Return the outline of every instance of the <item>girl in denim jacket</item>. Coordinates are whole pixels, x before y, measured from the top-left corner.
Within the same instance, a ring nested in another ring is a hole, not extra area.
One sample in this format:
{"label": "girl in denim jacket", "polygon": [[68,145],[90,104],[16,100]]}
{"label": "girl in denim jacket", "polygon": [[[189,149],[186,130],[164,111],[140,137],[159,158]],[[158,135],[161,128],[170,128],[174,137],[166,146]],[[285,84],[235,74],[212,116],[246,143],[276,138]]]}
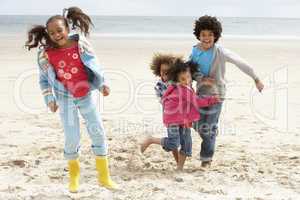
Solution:
{"label": "girl in denim jacket", "polygon": [[[109,95],[110,90],[105,81],[102,68],[99,64],[97,58],[85,36],[89,34],[90,25],[93,25],[89,16],[82,12],[81,8],[73,7],[64,10],[63,15],[56,15],[49,18],[46,23],[46,26],[40,25],[34,26],[28,33],[28,40],[25,45],[29,50],[33,48],[39,47],[38,55],[39,75],[39,84],[46,104],[52,112],[56,112],[59,106],[60,115],[64,130],[65,139],[64,156],[68,161],[69,171],[69,192],[77,192],[79,185],[80,169],[78,157],[78,153],[80,146],[80,132],[78,110],[86,122],[88,133],[92,141],[92,149],[95,156],[99,184],[107,188],[112,189],[116,188],[116,184],[111,180],[108,166],[106,137],[101,117],[97,111],[96,107],[91,98],[91,91],[97,89],[102,92],[103,96]],[[85,35],[77,34],[70,35],[70,26],[74,31],[78,31]]]}

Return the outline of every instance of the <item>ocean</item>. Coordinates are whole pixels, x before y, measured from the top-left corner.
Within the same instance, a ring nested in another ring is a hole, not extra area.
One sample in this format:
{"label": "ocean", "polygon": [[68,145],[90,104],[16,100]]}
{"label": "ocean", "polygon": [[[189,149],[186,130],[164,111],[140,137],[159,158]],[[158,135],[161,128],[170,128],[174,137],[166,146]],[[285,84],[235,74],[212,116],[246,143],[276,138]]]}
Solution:
{"label": "ocean", "polygon": [[[193,37],[193,30],[194,22],[197,17],[172,17],[150,16],[91,16],[93,22],[95,26],[92,31],[92,36],[128,37],[165,38],[171,37],[180,38],[189,38]],[[218,19],[222,22],[223,28],[223,37],[241,38],[286,39],[300,39],[300,19],[282,18],[250,18],[230,17],[220,18]],[[5,15],[0,15],[0,35],[15,34],[22,34],[26,35],[26,33],[32,25],[39,24],[44,25],[49,16],[37,16]]]}

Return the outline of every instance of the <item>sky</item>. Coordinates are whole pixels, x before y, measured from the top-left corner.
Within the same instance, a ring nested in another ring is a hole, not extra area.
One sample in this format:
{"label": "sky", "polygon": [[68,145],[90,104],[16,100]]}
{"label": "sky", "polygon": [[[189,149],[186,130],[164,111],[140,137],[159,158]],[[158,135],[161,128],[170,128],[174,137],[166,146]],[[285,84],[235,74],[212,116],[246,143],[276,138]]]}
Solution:
{"label": "sky", "polygon": [[47,0],[0,0],[0,15],[47,15],[60,14],[63,8],[73,6],[77,6],[83,9],[87,13],[91,15],[108,15],[153,16],[197,16],[206,14],[224,17],[268,17],[291,18],[300,18],[300,0],[253,0],[249,1],[237,0],[158,0],[72,0]]}

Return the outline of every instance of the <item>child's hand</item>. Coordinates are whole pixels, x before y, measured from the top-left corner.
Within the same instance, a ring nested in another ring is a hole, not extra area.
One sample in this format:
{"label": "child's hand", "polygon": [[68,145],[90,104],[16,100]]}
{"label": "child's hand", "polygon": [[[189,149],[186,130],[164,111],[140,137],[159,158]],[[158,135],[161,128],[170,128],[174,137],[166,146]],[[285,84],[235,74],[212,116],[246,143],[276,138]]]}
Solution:
{"label": "child's hand", "polygon": [[223,102],[222,101],[219,95],[214,95],[215,98],[217,103]]}
{"label": "child's hand", "polygon": [[222,100],[219,95],[212,95],[207,97],[208,99],[208,105],[211,106],[222,102]]}
{"label": "child's hand", "polygon": [[104,96],[108,96],[110,93],[110,88],[108,86],[104,85],[103,86],[101,90],[101,91],[103,95]]}
{"label": "child's hand", "polygon": [[53,113],[57,111],[58,107],[55,101],[52,101],[48,103],[48,106],[51,111],[52,113],[53,111]]}
{"label": "child's hand", "polygon": [[264,88],[264,84],[258,79],[255,80],[256,88],[260,91],[258,92],[262,92],[263,88]]}
{"label": "child's hand", "polygon": [[204,77],[204,79],[203,77],[201,81],[203,85],[213,86],[215,83],[215,79],[208,77]]}
{"label": "child's hand", "polygon": [[217,104],[223,102],[224,98],[222,98],[218,95],[213,95],[213,96],[215,99],[215,104]]}

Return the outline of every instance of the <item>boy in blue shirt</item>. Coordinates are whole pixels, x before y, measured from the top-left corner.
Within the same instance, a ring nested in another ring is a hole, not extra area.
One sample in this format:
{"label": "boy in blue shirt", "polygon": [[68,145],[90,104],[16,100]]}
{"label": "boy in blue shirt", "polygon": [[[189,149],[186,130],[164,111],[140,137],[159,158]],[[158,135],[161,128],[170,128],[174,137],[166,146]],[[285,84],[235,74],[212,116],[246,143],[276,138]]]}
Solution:
{"label": "boy in blue shirt", "polygon": [[[205,15],[195,21],[194,33],[195,37],[201,42],[192,47],[192,52],[190,56],[190,60],[198,65],[197,71],[193,73],[193,77],[197,82],[197,93],[199,96],[208,95],[219,95],[221,99],[225,97],[225,93],[226,89],[225,84],[225,63],[229,62],[233,64],[253,79],[257,89],[261,92],[264,86],[249,64],[239,56],[231,51],[216,44],[221,36],[222,30],[222,24],[216,19],[218,18]],[[199,111],[202,119],[195,123],[194,124],[194,129],[198,132],[202,139],[200,158],[203,167],[210,166],[215,149],[215,144],[218,126],[218,122],[222,106],[222,102],[207,108],[201,108]],[[208,86],[215,87],[214,94],[208,94],[202,90],[203,86]]]}

